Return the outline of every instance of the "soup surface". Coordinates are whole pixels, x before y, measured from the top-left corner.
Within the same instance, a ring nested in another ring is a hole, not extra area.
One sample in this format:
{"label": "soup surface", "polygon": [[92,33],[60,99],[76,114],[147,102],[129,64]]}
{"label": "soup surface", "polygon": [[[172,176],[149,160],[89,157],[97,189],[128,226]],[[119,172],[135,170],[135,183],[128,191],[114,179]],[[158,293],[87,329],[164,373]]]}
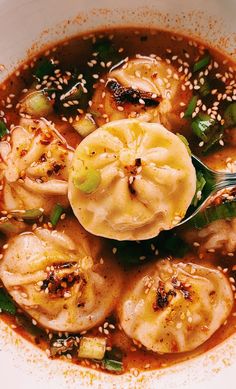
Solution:
{"label": "soup surface", "polygon": [[45,351],[50,358],[61,358],[117,375],[130,370],[136,376],[140,370],[158,369],[196,356],[207,351],[234,333],[236,326],[235,291],[236,269],[235,257],[236,243],[236,222],[235,189],[227,188],[216,195],[202,214],[190,223],[177,227],[179,221],[198,206],[206,198],[209,179],[202,171],[195,171],[191,161],[192,152],[212,169],[236,173],[236,95],[235,64],[222,53],[204,44],[173,33],[156,30],[130,28],[96,32],[80,36],[52,47],[26,62],[0,86],[0,171],[1,175],[0,212],[1,249],[0,270],[0,317],[19,333]]}

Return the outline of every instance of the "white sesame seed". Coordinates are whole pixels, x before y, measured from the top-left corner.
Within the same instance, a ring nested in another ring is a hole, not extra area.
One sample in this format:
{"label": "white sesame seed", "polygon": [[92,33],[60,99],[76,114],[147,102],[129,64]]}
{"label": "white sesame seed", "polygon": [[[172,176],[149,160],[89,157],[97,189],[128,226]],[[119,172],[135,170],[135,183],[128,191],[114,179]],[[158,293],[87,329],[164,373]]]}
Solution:
{"label": "white sesame seed", "polygon": [[139,102],[140,104],[145,105],[145,101],[141,98],[140,97]]}

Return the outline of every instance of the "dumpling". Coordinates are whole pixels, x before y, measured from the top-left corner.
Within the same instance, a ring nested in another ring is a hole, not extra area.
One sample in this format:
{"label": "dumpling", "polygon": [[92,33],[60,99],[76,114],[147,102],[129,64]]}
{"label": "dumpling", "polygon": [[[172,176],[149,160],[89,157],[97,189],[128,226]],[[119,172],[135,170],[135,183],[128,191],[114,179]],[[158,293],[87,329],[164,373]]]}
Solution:
{"label": "dumpling", "polygon": [[196,348],[206,341],[226,320],[233,306],[233,295],[229,281],[219,270],[191,263],[183,263],[176,261],[163,260],[140,271],[134,276],[129,278],[127,289],[122,298],[118,308],[120,323],[123,329],[128,336],[139,342],[149,350],[159,353],[174,353],[190,351]]}
{"label": "dumpling", "polygon": [[200,230],[188,230],[183,233],[183,237],[188,243],[192,244],[196,241],[199,245],[199,251],[210,250],[219,250],[226,253],[234,253],[236,250],[236,217],[231,220],[218,220],[213,222]]}
{"label": "dumpling", "polygon": [[22,119],[20,125],[15,127],[11,133],[11,142],[4,141],[0,142],[0,156],[2,160],[0,164],[0,172],[3,183],[3,201],[2,208],[8,210],[21,209],[44,208],[46,213],[50,211],[55,203],[58,202],[65,206],[68,206],[67,190],[68,192],[68,168],[72,159],[73,154],[73,150],[68,147],[64,138],[59,134],[51,123],[44,119],[39,120],[27,119]]}
{"label": "dumpling", "polygon": [[196,184],[195,170],[185,145],[178,137],[157,123],[149,123],[141,122],[136,119],[123,119],[123,120],[111,122],[96,130],[82,141],[76,149],[69,175],[69,199],[75,215],[86,230],[96,235],[119,240],[140,240],[154,237],[163,229],[167,230],[173,227],[183,218],[195,192]]}
{"label": "dumpling", "polygon": [[4,285],[18,305],[42,326],[55,331],[79,332],[90,329],[104,320],[114,308],[120,293],[122,278],[121,272],[117,264],[105,257],[101,261],[100,245],[98,238],[92,237],[82,229],[77,222],[66,219],[66,225],[61,226],[60,230],[52,231],[38,227],[34,232],[27,232],[19,235],[9,240],[9,244],[0,263],[0,277]]}
{"label": "dumpling", "polygon": [[164,125],[167,129],[179,132],[184,123],[180,116],[182,109],[178,101],[187,104],[190,99],[191,92],[184,92],[181,88],[183,81],[177,73],[174,67],[168,64],[164,60],[147,57],[142,57],[127,61],[123,66],[113,69],[107,76],[106,82],[98,84],[92,100],[91,110],[98,125],[101,125],[109,121],[117,120],[125,118],[137,118],[140,120],[150,122],[159,122]]}

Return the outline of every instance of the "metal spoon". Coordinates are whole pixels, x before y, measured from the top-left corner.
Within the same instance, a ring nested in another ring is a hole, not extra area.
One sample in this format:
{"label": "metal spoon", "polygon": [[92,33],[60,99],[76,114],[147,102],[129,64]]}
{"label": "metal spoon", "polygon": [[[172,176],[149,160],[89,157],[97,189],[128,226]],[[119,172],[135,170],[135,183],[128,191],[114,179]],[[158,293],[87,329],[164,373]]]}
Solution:
{"label": "metal spoon", "polygon": [[202,197],[198,204],[197,208],[190,207],[184,219],[180,221],[177,226],[182,225],[190,220],[204,209],[210,198],[213,195],[220,190],[230,187],[236,186],[236,173],[232,173],[222,172],[215,171],[209,168],[203,163],[194,155],[192,155],[192,161],[196,171],[201,171],[206,181],[206,183],[203,189]]}

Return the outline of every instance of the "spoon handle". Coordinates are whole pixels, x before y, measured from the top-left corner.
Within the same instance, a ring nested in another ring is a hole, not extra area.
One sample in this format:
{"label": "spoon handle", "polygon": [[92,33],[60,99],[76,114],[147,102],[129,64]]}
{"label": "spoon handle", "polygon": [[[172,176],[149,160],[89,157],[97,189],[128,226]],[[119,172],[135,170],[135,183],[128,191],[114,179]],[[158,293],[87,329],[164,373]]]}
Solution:
{"label": "spoon handle", "polygon": [[216,173],[215,174],[215,182],[214,189],[217,190],[223,189],[223,188],[236,186],[236,173],[218,172]]}

